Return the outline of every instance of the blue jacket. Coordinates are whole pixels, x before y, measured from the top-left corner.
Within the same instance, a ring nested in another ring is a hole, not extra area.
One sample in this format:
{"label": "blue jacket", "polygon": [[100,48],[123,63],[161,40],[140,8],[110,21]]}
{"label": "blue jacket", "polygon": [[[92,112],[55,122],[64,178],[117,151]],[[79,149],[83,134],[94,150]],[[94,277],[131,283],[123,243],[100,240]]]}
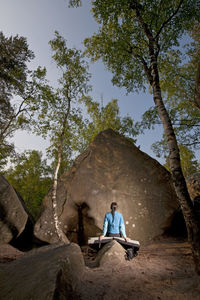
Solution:
{"label": "blue jacket", "polygon": [[115,234],[115,233],[117,234],[122,233],[120,234],[124,237],[126,237],[125,228],[125,226],[122,214],[116,211],[115,210],[114,225],[113,223],[113,219],[112,212],[110,212],[106,213],[104,220],[103,230],[102,234],[105,236],[110,233]]}

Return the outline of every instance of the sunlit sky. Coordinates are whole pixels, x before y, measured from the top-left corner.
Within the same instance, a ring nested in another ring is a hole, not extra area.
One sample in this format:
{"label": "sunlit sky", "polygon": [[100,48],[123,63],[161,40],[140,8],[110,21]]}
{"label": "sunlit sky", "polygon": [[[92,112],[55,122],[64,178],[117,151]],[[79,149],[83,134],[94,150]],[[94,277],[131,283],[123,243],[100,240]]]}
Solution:
{"label": "sunlit sky", "polygon": [[[83,43],[84,38],[91,36],[93,32],[97,31],[97,25],[90,12],[90,0],[83,0],[83,6],[79,8],[68,8],[68,0],[0,0],[0,29],[6,36],[17,35],[26,37],[30,48],[35,53],[35,60],[30,64],[30,68],[35,68],[39,65],[46,66],[48,73],[48,77],[53,84],[57,79],[56,68],[52,60],[51,55],[50,47],[48,43],[54,36],[55,29],[66,39],[68,47],[84,48]],[[142,115],[146,109],[153,105],[153,100],[151,95],[142,93],[137,94],[133,93],[126,95],[126,90],[121,88],[114,87],[111,82],[112,74],[105,70],[105,66],[101,62],[90,65],[90,71],[92,75],[91,83],[93,87],[92,96],[95,101],[100,101],[102,96],[104,105],[113,98],[118,98],[121,115],[124,116],[128,114],[136,121],[140,120]],[[24,132],[19,132],[15,134],[13,141],[18,152],[22,152],[26,149],[34,149],[41,150],[45,153],[45,149],[49,143],[38,137],[33,136]],[[162,136],[163,129],[160,125],[154,132],[146,131],[145,134],[138,138],[137,145],[140,145],[140,149],[155,158],[155,154],[150,149],[151,144]]]}

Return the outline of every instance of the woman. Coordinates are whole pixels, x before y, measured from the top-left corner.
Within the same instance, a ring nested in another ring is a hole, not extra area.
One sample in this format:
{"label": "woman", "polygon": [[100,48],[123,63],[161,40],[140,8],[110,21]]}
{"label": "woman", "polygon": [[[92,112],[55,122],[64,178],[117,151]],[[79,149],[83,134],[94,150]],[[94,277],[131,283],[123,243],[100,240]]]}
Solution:
{"label": "woman", "polygon": [[111,205],[111,211],[107,213],[106,214],[104,220],[103,230],[102,234],[99,238],[101,241],[105,236],[110,237],[123,237],[126,241],[130,240],[126,237],[125,226],[122,214],[116,211],[118,207],[116,202],[112,202]]}

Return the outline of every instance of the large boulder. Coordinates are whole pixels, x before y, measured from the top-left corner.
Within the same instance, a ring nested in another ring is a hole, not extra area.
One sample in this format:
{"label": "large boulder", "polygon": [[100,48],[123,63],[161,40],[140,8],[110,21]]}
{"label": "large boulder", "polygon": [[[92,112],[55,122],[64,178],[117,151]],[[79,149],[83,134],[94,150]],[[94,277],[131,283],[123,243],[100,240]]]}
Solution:
{"label": "large boulder", "polygon": [[109,268],[113,265],[117,265],[121,263],[124,263],[126,258],[126,252],[124,248],[115,240],[113,240],[102,247],[102,248],[98,253],[96,258],[95,261],[96,266],[106,267],[107,265]]}
{"label": "large boulder", "polygon": [[[62,229],[71,241],[86,243],[88,236],[95,236],[101,233],[105,213],[110,210],[110,202],[115,201],[119,204],[119,209],[123,215],[126,226],[126,231],[128,236],[141,242],[146,242],[159,235],[169,226],[172,214],[178,208],[178,202],[172,184],[170,173],[154,159],[143,152],[130,141],[122,136],[109,129],[98,134],[85,152],[78,156],[70,170],[63,174],[58,182],[57,198],[59,219]],[[51,189],[44,199],[41,215],[35,225],[34,232],[38,239],[51,243],[57,241],[53,221],[51,197]]]}
{"label": "large boulder", "polygon": [[22,252],[19,250],[8,244],[4,244],[0,245],[0,263],[6,263],[14,260],[22,256],[23,254],[24,256],[24,252]]}
{"label": "large boulder", "polygon": [[27,223],[28,217],[28,215],[25,209],[23,201],[13,188],[4,177],[3,175],[0,175],[0,244],[2,244],[9,243],[13,238],[17,238],[24,230]]}
{"label": "large boulder", "polygon": [[200,194],[200,172],[196,172],[198,173],[195,173],[191,175],[186,178],[187,188],[188,186],[188,191],[192,200],[197,196],[199,196]]}
{"label": "large boulder", "polygon": [[83,257],[79,246],[73,243],[68,245],[60,244],[56,244],[43,247],[36,251],[32,251],[29,253],[8,264],[2,264],[0,270],[0,299],[40,300],[67,299],[79,299],[82,287],[81,280],[85,271],[85,267]]}

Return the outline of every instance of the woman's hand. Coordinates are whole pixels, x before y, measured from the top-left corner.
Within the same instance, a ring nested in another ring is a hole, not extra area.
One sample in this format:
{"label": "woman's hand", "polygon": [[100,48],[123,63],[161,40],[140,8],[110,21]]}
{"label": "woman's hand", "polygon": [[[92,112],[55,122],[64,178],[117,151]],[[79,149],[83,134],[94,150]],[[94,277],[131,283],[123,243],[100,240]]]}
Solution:
{"label": "woman's hand", "polygon": [[124,237],[124,239],[126,242],[130,241],[130,238],[126,237]]}
{"label": "woman's hand", "polygon": [[101,241],[104,237],[104,235],[100,235],[102,236],[99,236],[99,241]]}

